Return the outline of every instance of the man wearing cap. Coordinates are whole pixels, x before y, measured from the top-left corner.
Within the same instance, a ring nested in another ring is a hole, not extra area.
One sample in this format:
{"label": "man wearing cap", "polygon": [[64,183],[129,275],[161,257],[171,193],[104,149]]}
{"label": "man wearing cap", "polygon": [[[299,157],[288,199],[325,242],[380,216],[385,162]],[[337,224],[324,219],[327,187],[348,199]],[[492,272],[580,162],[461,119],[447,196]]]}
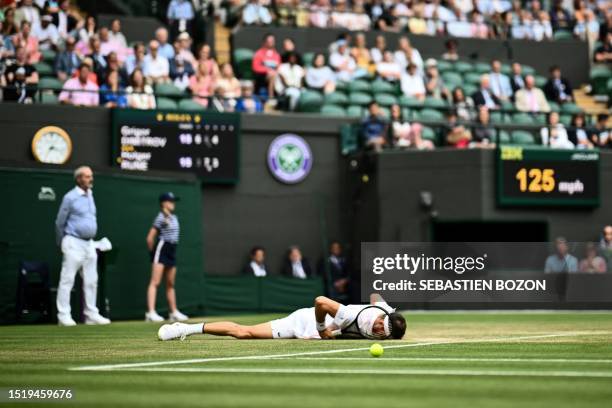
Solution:
{"label": "man wearing cap", "polygon": [[62,267],[57,292],[57,309],[58,325],[63,326],[75,326],[76,324],[71,315],[70,296],[76,274],[80,270],[83,283],[84,299],[85,303],[84,312],[86,324],[109,324],[110,320],[100,315],[96,304],[98,276],[97,271],[97,255],[95,245],[93,240],[97,233],[96,208],[92,193],[93,181],[93,173],[90,167],[83,166],[75,170],[74,177],[77,186],[64,195],[56,220],[56,239],[61,248],[63,255]]}
{"label": "man wearing cap", "polygon": [[168,319],[173,322],[184,321],[189,318],[178,310],[176,304],[176,296],[174,287],[176,275],[176,253],[180,230],[178,218],[174,213],[175,209],[175,203],[180,199],[171,192],[161,194],[159,198],[160,206],[160,211],[148,233],[146,241],[152,260],[151,278],[147,292],[147,311],[145,315],[145,322],[161,322],[165,319],[157,313],[155,308],[157,289],[164,274],[166,278],[166,296],[170,313]]}

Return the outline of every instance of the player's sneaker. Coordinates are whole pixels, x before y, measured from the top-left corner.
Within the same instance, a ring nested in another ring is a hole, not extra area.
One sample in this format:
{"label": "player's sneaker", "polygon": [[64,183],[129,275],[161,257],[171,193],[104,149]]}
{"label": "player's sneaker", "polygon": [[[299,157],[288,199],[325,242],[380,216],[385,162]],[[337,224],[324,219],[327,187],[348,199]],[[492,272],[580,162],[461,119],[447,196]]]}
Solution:
{"label": "player's sneaker", "polygon": [[166,341],[176,339],[184,340],[188,334],[188,325],[180,322],[176,322],[172,324],[166,324],[162,325],[158,331],[158,338],[163,341]]}
{"label": "player's sneaker", "polygon": [[59,317],[58,315],[58,325],[61,326],[68,327],[72,326],[76,326],[77,324],[72,318],[71,316],[63,317]]}
{"label": "player's sneaker", "polygon": [[168,318],[171,322],[181,322],[186,321],[190,318],[188,316],[182,313],[178,310],[176,310],[176,311],[170,314]]}
{"label": "player's sneaker", "polygon": [[153,311],[145,313],[145,321],[148,322],[163,322],[164,320],[165,319],[161,316],[155,311]]}
{"label": "player's sneaker", "polygon": [[98,314],[97,315],[89,316],[86,317],[85,322],[86,325],[107,325],[111,323],[110,319],[104,317]]}

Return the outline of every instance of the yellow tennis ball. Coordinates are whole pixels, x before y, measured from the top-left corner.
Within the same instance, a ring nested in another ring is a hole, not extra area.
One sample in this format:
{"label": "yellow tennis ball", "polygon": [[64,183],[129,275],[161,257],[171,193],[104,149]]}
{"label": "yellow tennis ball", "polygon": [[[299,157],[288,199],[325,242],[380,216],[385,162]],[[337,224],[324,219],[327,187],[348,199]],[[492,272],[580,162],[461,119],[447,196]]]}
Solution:
{"label": "yellow tennis ball", "polygon": [[369,350],[372,357],[379,357],[383,355],[384,351],[383,347],[378,343],[374,343],[376,344],[372,344]]}

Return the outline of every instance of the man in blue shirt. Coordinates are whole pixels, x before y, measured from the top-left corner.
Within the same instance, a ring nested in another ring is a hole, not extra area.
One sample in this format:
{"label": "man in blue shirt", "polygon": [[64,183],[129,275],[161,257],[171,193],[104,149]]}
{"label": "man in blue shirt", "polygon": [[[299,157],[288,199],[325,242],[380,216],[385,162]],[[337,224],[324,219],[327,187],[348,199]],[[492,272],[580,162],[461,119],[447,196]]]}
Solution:
{"label": "man in blue shirt", "polygon": [[56,220],[56,239],[61,248],[63,255],[62,267],[57,294],[58,325],[63,326],[75,326],[76,324],[71,315],[70,296],[77,270],[81,272],[82,277],[85,303],[84,313],[86,318],[85,324],[109,324],[110,320],[100,315],[96,304],[98,275],[97,270],[97,255],[93,240],[97,232],[96,208],[92,193],[93,181],[93,173],[90,167],[85,166],[75,169],[74,176],[77,186],[64,195]]}
{"label": "man in blue shirt", "polygon": [[367,149],[372,149],[376,151],[381,151],[387,144],[388,122],[382,115],[379,107],[376,102],[371,102],[368,107],[368,116],[362,123],[362,134],[364,145]]}

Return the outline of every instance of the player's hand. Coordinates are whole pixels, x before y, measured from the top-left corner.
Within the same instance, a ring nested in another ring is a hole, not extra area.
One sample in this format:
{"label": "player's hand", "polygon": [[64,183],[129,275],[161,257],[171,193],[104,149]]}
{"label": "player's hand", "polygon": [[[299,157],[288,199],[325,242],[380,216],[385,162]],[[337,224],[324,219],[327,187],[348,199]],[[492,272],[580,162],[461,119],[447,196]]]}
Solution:
{"label": "player's hand", "polygon": [[319,336],[320,334],[321,339],[333,339],[335,338],[332,333],[332,331],[328,328],[327,328],[323,331],[319,331]]}

